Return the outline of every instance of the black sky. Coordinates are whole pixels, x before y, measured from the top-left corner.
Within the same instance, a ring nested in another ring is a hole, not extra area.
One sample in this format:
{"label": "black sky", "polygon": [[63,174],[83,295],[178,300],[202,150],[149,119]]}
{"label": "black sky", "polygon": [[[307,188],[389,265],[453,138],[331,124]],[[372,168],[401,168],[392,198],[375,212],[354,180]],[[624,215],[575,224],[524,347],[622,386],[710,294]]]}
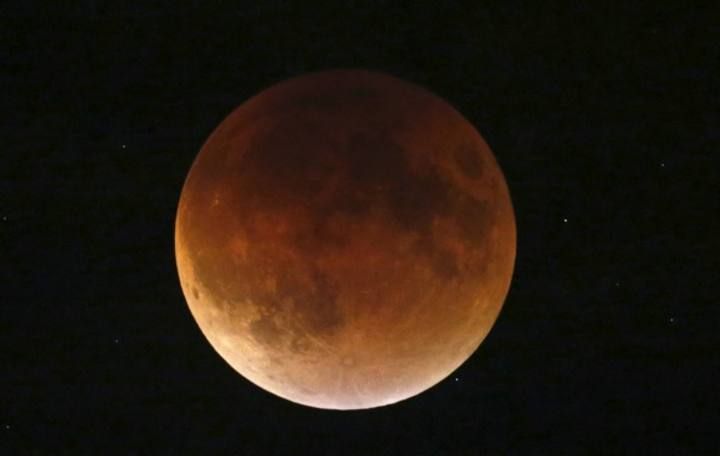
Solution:
{"label": "black sky", "polygon": [[[337,1],[331,4],[213,1],[181,7],[175,2],[35,2],[11,2],[0,7],[0,158],[1,354],[0,448],[4,454],[357,454],[382,455],[624,453],[633,448],[658,449],[669,454],[717,453],[718,387],[717,299],[720,174],[719,44],[718,9],[677,2],[630,2],[624,7],[579,2],[574,7],[502,2],[424,2]],[[231,110],[255,93],[279,81],[306,72],[339,67],[380,70],[423,85],[458,108],[482,132],[504,170],[513,198],[518,226],[518,255],[512,287],[496,327],[472,358],[445,381],[420,396],[393,406],[345,414],[302,407],[272,396],[240,377],[210,348],[191,317],[180,289],[174,264],[173,221],[183,179],[204,140]]]}

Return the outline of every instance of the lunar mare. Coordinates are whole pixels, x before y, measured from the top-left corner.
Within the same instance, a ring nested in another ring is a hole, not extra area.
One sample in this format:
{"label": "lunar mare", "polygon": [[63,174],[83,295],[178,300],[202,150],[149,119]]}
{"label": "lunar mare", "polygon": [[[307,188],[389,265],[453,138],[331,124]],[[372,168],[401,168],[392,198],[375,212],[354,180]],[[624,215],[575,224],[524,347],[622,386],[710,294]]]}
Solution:
{"label": "lunar mare", "polygon": [[208,138],[190,169],[179,200],[175,230],[176,259],[181,285],[193,317],[214,349],[242,376],[275,395],[312,407],[336,409],[364,409],[390,404],[413,396],[433,386],[459,367],[477,348],[495,323],[508,291],[515,259],[516,235],[512,205],[504,177],[490,149],[476,129],[445,101],[416,85],[379,73],[355,70],[338,70],[311,74],[288,80],[259,93],[231,113]]}

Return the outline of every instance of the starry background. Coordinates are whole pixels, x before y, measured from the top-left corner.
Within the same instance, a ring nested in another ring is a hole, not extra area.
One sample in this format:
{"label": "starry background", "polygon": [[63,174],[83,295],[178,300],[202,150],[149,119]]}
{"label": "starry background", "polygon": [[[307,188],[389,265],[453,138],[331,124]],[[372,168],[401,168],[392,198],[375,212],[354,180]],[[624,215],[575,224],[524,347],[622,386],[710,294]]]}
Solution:
{"label": "starry background", "polygon": [[[621,7],[580,2],[574,7],[510,2],[356,2],[248,2],[210,0],[179,6],[177,2],[11,2],[0,7],[0,142],[1,373],[0,444],[4,454],[353,454],[390,455],[598,453],[615,454],[635,448],[690,454],[717,452],[718,444],[712,434],[719,414],[716,300],[719,264],[714,236],[720,231],[718,42],[717,8],[666,2],[637,2]],[[389,407],[346,413],[306,408],[272,396],[237,375],[209,346],[190,315],[180,289],[174,264],[173,227],[176,206],[186,173],[204,140],[230,111],[263,88],[301,73],[339,67],[359,67],[383,71],[423,85],[450,102],[476,125],[498,157],[512,194],[518,225],[518,254],[514,280],[499,321],[477,352],[448,379],[418,397]]]}

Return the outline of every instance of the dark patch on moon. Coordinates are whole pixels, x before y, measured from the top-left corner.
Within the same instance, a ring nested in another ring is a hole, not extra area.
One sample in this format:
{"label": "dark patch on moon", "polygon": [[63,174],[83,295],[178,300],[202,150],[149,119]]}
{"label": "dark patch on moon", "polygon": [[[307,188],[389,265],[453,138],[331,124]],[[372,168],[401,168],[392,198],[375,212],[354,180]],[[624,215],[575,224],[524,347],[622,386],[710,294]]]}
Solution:
{"label": "dark patch on moon", "polygon": [[377,190],[379,186],[387,185],[399,176],[407,172],[403,149],[388,136],[371,130],[358,131],[350,137],[347,143],[346,152],[349,176],[353,180],[353,184],[367,190]]}
{"label": "dark patch on moon", "polygon": [[[250,192],[257,197],[263,197],[270,202],[288,197],[296,197],[311,198],[323,190],[330,177],[336,174],[338,166],[337,159],[329,152],[330,148],[318,147],[318,141],[323,139],[307,133],[317,128],[304,118],[294,120],[280,121],[266,132],[258,137],[248,152],[244,163]],[[278,187],[277,182],[283,184]]]}
{"label": "dark patch on moon", "polygon": [[277,345],[279,339],[282,333],[273,320],[271,316],[263,316],[251,322],[249,326],[251,335],[258,343],[269,346]]}
{"label": "dark patch on moon", "polygon": [[477,179],[482,176],[484,169],[484,165],[483,160],[476,148],[469,144],[464,144],[454,150],[454,158],[458,167],[465,175],[471,179]]}
{"label": "dark patch on moon", "polygon": [[453,253],[446,250],[435,248],[431,256],[431,263],[433,271],[436,275],[444,279],[449,280],[457,277],[460,271],[456,257]]}
{"label": "dark patch on moon", "polygon": [[199,299],[199,292],[196,287],[192,287],[192,293],[195,299]]}
{"label": "dark patch on moon", "polygon": [[436,172],[430,173],[426,176],[414,176],[408,171],[394,181],[393,188],[388,197],[392,214],[403,228],[410,230],[416,230],[422,233],[429,233],[434,216],[447,214],[450,207],[449,192],[449,185],[442,181]]}
{"label": "dark patch on moon", "polygon": [[455,254],[437,245],[429,235],[424,235],[414,242],[412,249],[413,254],[421,258],[427,258],[432,271],[435,275],[445,280],[450,280],[459,276],[460,272],[460,268]]}
{"label": "dark patch on moon", "polygon": [[[280,315],[280,321],[287,321],[287,327],[300,328],[304,331],[317,335],[331,334],[341,326],[344,320],[337,303],[338,287],[327,275],[316,269],[312,270],[309,284],[302,282],[290,271],[280,271],[275,275],[276,286],[274,291],[268,291],[259,283],[253,286],[250,293],[258,308],[261,317],[250,324],[250,330],[255,340],[261,343],[278,345],[280,341],[279,337],[281,333],[287,334],[289,332],[295,336],[289,343],[289,349],[296,352],[308,349],[308,341],[298,333],[298,329],[283,328],[282,333],[272,318]],[[297,303],[297,308],[292,309],[286,304],[291,300]]]}
{"label": "dark patch on moon", "polygon": [[433,217],[437,214],[446,213],[449,208],[449,197],[450,185],[442,180],[436,170],[422,176],[414,174],[410,167],[407,152],[390,137],[389,133],[366,131],[361,131],[352,136],[347,146],[347,155],[350,180],[349,186],[358,190],[345,201],[340,200],[337,209],[343,211],[348,210],[354,213],[366,212],[380,204],[386,205],[390,214],[402,228],[425,233],[429,231]]}
{"label": "dark patch on moon", "polygon": [[487,243],[487,234],[491,226],[491,222],[494,218],[490,210],[490,205],[484,201],[479,201],[471,197],[463,196],[460,200],[460,205],[457,218],[460,230],[464,239],[473,246],[477,248],[484,248]]}
{"label": "dark patch on moon", "polygon": [[337,284],[333,283],[329,276],[315,269],[312,276],[313,286],[312,290],[305,290],[301,294],[304,304],[301,308],[302,312],[300,315],[303,321],[303,327],[308,329],[314,334],[327,334],[338,328],[344,322],[337,303],[337,298],[339,293]]}
{"label": "dark patch on moon", "polygon": [[351,239],[344,233],[331,229],[330,219],[331,211],[319,211],[317,216],[311,221],[311,225],[308,229],[298,230],[293,239],[293,244],[295,248],[307,255],[317,255],[320,249],[325,250],[335,251],[343,249],[350,243]]}

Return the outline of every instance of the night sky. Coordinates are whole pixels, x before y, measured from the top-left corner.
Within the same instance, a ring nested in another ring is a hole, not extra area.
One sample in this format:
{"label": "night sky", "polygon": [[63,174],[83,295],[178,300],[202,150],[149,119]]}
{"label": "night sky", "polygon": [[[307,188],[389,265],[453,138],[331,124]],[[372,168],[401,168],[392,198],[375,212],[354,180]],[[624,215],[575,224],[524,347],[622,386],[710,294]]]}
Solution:
{"label": "night sky", "polygon": [[[11,2],[0,7],[0,259],[0,361],[0,452],[4,454],[88,454],[385,455],[623,453],[635,448],[667,454],[710,454],[720,450],[714,433],[720,417],[717,297],[720,198],[719,11],[679,2],[633,2],[618,8],[603,2],[558,8],[539,1],[523,7],[509,2],[421,2],[340,1],[330,4],[206,0],[184,8],[173,2],[53,2]],[[395,405],[366,411],[338,412],[303,407],[268,394],[237,374],[210,347],[190,314],[178,282],[173,247],[175,212],[185,175],[206,137],[233,109],[259,91],[289,77],[330,68],[364,68],[385,72],[424,86],[456,107],[485,136],[505,174],[516,212],[518,243],[514,278],[500,318],[480,349],[450,377],[421,395]]]}

